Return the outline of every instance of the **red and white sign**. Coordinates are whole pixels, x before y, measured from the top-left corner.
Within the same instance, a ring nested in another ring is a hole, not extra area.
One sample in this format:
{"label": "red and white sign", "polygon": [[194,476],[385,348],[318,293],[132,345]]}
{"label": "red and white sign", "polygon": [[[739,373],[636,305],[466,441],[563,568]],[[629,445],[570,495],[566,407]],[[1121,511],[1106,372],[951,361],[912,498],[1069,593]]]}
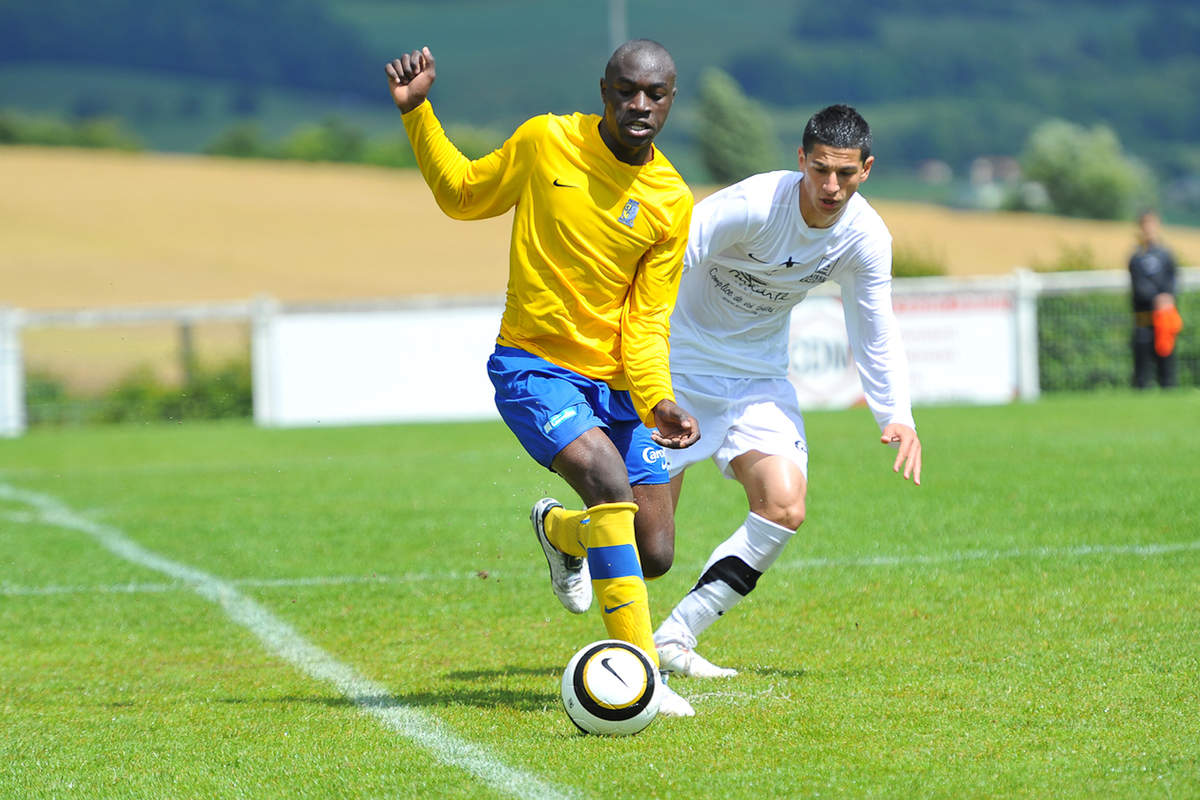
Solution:
{"label": "red and white sign", "polygon": [[1017,338],[1012,294],[1000,292],[991,294],[911,295],[895,297],[894,304],[909,363],[913,403],[969,402],[982,403],[1008,403],[1018,395]]}
{"label": "red and white sign", "polygon": [[[915,404],[950,402],[1005,403],[1017,396],[1017,362],[1013,299],[1008,292],[981,294],[906,294],[895,297],[893,304],[909,364],[911,397]],[[808,298],[792,311],[789,378],[796,388],[802,408],[843,408],[864,402],[858,374],[850,350],[840,298],[820,296]]]}
{"label": "red and white sign", "polygon": [[[256,331],[255,418],[263,425],[347,424],[404,421],[496,418],[492,389],[484,367],[493,347],[502,307],[496,306],[363,312],[293,313],[271,315]],[[1004,403],[1017,396],[1016,344],[1013,302],[1010,293],[897,295],[894,304],[909,365],[912,400],[915,404],[949,402]],[[845,408],[864,402],[858,374],[850,352],[841,302],[836,296],[811,296],[792,311],[789,378],[796,387],[802,409]]]}
{"label": "red and white sign", "polygon": [[795,386],[801,408],[844,408],[863,402],[863,395],[856,367],[852,357],[845,326],[842,303],[838,298],[819,296],[807,298],[792,310],[790,325],[789,361],[789,379]]}

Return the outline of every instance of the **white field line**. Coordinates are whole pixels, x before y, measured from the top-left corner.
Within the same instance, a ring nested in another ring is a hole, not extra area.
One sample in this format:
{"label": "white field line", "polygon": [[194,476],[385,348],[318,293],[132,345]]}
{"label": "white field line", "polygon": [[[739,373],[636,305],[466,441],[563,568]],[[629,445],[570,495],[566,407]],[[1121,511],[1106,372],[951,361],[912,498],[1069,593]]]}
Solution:
{"label": "white field line", "polygon": [[873,567],[896,567],[1004,560],[1076,558],[1106,555],[1152,557],[1190,551],[1200,551],[1200,540],[1185,542],[1132,545],[1080,545],[1064,547],[1013,548],[1005,550],[978,550],[958,551],[936,554],[883,555],[836,559],[820,558],[797,559],[778,562],[772,569],[800,570],[818,568]]}
{"label": "white field line", "polygon": [[[974,550],[932,554],[883,555],[844,558],[804,558],[778,561],[772,570],[800,571],[814,569],[859,568],[881,568],[998,561],[1003,560],[1080,558],[1108,555],[1146,558],[1200,550],[1200,540],[1185,542],[1136,545],[1080,545],[1067,547],[1013,548],[1005,550]],[[446,571],[442,572],[414,572],[395,575],[377,574],[366,576],[318,576],[270,579],[236,579],[224,581],[230,586],[269,588],[319,587],[358,584],[395,584],[440,581],[449,582],[480,579],[479,573],[471,571]],[[23,586],[0,580],[0,596],[10,597],[89,593],[131,594],[191,590],[187,582],[161,583],[136,582],[102,585],[75,585]],[[491,578],[508,578],[542,573],[536,566],[526,570],[487,571]],[[3,514],[0,518],[27,523],[42,521],[40,514],[19,512]],[[699,568],[699,562],[694,565],[677,564],[676,569]],[[5,487],[0,483],[0,498]]]}
{"label": "white field line", "polygon": [[[142,582],[132,581],[121,584],[95,585],[54,585],[33,587],[16,585],[5,581],[0,581],[0,596],[43,596],[88,593],[111,594],[161,593],[175,591],[190,591],[191,587],[183,582]],[[381,583],[396,583],[400,582],[385,576],[324,576],[287,579],[254,579],[226,580],[229,585],[240,587],[294,587]]]}
{"label": "white field line", "polygon": [[384,686],[366,678],[305,639],[293,627],[250,598],[240,594],[232,583],[145,549],[117,529],[80,516],[52,496],[21,490],[0,482],[0,498],[30,505],[41,523],[85,533],[114,554],[126,560],[161,573],[188,586],[192,591],[222,607],[232,621],[254,634],[270,652],[292,664],[309,677],[330,684],[363,711],[376,717],[385,727],[425,748],[440,762],[465,770],[490,786],[496,792],[521,798],[555,798],[568,796],[565,791],[547,783],[537,777],[508,766],[484,748],[455,736],[435,715],[399,703]]}
{"label": "white field line", "polygon": [[[314,586],[318,587],[359,584],[389,584],[393,585],[434,581],[454,581],[477,580],[481,577],[475,572],[447,572],[438,573],[405,573],[394,576],[383,575],[359,576],[348,575],[338,576],[313,576],[293,578],[253,579],[225,579],[230,586],[247,588],[293,588]],[[178,581],[173,583],[131,581],[127,583],[100,585],[70,585],[22,586],[0,579],[0,596],[42,596],[89,593],[110,594],[158,593],[174,591],[190,591],[191,587],[186,583]],[[502,574],[490,569],[489,576],[493,578],[509,577],[509,571]]]}

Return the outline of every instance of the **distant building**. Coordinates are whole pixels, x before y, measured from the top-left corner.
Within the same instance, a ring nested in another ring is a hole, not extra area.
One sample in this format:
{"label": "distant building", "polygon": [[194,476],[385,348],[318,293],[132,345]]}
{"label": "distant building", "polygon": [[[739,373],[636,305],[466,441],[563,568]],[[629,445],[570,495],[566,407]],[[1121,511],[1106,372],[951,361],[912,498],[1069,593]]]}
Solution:
{"label": "distant building", "polygon": [[970,181],[973,186],[981,186],[995,184],[1012,184],[1018,182],[1021,176],[1021,170],[1019,162],[1015,158],[1008,156],[980,156],[973,160],[970,167]]}
{"label": "distant building", "polygon": [[943,185],[952,181],[954,176],[953,170],[947,162],[937,159],[928,159],[919,164],[917,170],[918,177],[922,182],[933,185]]}

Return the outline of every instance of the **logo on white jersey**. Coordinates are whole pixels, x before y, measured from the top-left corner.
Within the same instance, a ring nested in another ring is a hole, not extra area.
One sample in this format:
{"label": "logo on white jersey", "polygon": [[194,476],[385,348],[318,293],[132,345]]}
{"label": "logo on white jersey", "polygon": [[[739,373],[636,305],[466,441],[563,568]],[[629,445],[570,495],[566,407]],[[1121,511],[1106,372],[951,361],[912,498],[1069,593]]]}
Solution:
{"label": "logo on white jersey", "polygon": [[811,274],[801,279],[801,283],[816,284],[825,282],[836,265],[837,259],[824,258],[820,263],[815,271]]}
{"label": "logo on white jersey", "polygon": [[791,293],[784,291],[769,291],[767,283],[747,272],[730,268],[729,273],[743,289],[753,294],[766,299],[776,301],[783,301],[789,297]]}
{"label": "logo on white jersey", "polygon": [[[801,264],[797,262],[789,255],[786,261],[780,263],[774,266],[784,267],[789,269]],[[752,253],[747,253],[749,258],[761,264],[769,264],[771,263],[758,258]]]}

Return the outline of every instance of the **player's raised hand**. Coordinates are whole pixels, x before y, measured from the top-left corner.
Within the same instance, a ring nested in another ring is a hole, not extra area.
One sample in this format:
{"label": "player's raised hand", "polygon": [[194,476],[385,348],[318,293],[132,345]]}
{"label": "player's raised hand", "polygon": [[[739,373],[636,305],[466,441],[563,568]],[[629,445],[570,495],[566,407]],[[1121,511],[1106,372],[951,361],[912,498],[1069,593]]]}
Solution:
{"label": "player's raised hand", "polygon": [[388,63],[385,68],[394,102],[401,111],[407,113],[424,102],[436,77],[435,61],[429,48],[425,47],[420,50],[404,54]]}
{"label": "player's raised hand", "polygon": [[662,446],[673,449],[686,448],[700,439],[700,431],[698,421],[673,401],[665,399],[658,402],[653,409],[656,427],[651,433],[652,439]]}
{"label": "player's raised hand", "polygon": [[893,423],[884,427],[881,436],[881,443],[894,446],[898,451],[893,466],[893,472],[899,472],[903,464],[903,476],[906,480],[911,477],[915,485],[921,485],[921,444],[914,429],[906,425]]}

